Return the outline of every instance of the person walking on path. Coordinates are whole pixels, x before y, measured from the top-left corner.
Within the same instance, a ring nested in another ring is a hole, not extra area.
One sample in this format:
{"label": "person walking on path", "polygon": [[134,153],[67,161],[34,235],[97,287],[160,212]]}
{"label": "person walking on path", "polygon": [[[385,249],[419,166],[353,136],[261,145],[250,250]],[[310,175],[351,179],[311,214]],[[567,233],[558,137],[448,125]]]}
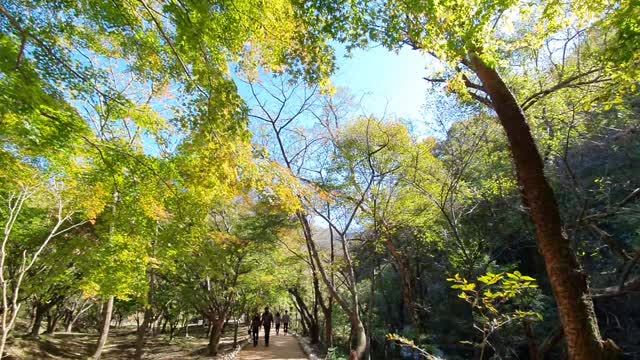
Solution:
{"label": "person walking on path", "polygon": [[265,344],[268,348],[269,344],[269,336],[271,325],[273,321],[273,316],[269,311],[269,309],[270,308],[266,307],[264,312],[262,315],[262,324],[264,329],[265,335]]}
{"label": "person walking on path", "polygon": [[277,337],[279,335],[279,331],[281,323],[281,316],[279,312],[276,312],[274,320],[275,322],[275,329]]}
{"label": "person walking on path", "polygon": [[283,326],[283,330],[285,335],[288,334],[288,330],[290,321],[290,315],[289,315],[287,310],[285,310],[285,312],[282,318]]}
{"label": "person walking on path", "polygon": [[252,336],[254,347],[258,345],[258,341],[259,333],[261,322],[260,314],[256,311],[256,313],[251,322],[250,328],[250,332]]}

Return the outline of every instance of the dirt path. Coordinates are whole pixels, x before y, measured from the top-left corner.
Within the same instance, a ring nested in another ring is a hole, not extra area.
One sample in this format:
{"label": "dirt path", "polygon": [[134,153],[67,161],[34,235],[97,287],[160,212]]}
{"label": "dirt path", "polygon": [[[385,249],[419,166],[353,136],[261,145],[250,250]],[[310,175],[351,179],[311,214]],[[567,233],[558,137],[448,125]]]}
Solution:
{"label": "dirt path", "polygon": [[239,355],[239,360],[250,360],[267,359],[278,360],[285,359],[304,360],[308,359],[302,350],[296,338],[291,335],[284,336],[282,332],[277,337],[274,330],[272,330],[270,336],[269,348],[264,345],[264,334],[261,330],[258,347],[254,347],[252,343],[247,344]]}

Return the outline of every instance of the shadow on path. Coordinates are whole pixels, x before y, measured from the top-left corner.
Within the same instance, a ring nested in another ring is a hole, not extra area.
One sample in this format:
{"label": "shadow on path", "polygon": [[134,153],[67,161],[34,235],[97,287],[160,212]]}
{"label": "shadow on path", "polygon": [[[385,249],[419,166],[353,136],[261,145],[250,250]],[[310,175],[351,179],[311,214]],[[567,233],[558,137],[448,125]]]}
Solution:
{"label": "shadow on path", "polygon": [[275,331],[272,330],[270,336],[270,343],[268,348],[264,344],[264,334],[261,330],[258,347],[254,347],[253,343],[249,343],[239,354],[239,360],[278,359],[285,359],[304,360],[308,359],[302,350],[296,338],[292,335],[285,335],[281,332],[279,336],[275,336]]}

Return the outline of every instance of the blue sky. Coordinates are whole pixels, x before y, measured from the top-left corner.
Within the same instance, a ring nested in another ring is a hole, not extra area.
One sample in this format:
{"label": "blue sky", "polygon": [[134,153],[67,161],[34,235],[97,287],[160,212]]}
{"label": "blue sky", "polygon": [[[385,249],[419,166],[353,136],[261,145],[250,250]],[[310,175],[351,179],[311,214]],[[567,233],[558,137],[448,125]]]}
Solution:
{"label": "blue sky", "polygon": [[[338,69],[332,77],[332,85],[338,88],[344,88],[360,102],[360,112],[364,115],[386,116],[387,119],[400,119],[410,122],[413,129],[417,134],[424,134],[425,111],[423,109],[428,92],[431,86],[424,78],[435,66],[432,59],[418,52],[406,48],[396,53],[379,46],[366,49],[355,50],[351,57],[346,57],[346,52],[339,44],[335,44]],[[240,93],[250,105],[254,104],[249,88],[243,83],[236,81]]]}
{"label": "blue sky", "polygon": [[380,116],[384,114],[386,107],[387,115],[419,122],[423,119],[423,107],[427,93],[430,86],[423,78],[427,73],[426,66],[432,62],[425,56],[416,51],[405,48],[397,54],[381,47],[367,49],[355,51],[352,57],[348,58],[343,57],[346,52],[339,50],[337,55],[339,69],[332,79],[335,86],[348,88],[356,97],[362,99],[362,107],[368,113]]}

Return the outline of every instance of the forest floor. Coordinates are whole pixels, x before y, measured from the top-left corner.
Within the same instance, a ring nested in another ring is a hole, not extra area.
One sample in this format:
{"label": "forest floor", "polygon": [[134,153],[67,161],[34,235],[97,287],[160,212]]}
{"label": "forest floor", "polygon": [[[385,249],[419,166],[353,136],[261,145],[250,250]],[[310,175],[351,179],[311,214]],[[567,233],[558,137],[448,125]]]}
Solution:
{"label": "forest floor", "polygon": [[276,337],[274,329],[271,331],[269,347],[264,346],[264,335],[261,331],[258,346],[254,347],[253,344],[247,344],[239,354],[239,360],[257,360],[261,359],[280,360],[288,359],[291,360],[303,360],[307,358],[298,342],[297,338],[292,335],[286,335],[282,334]]}
{"label": "forest floor", "polygon": [[[11,341],[8,351],[8,355],[2,360],[11,359],[19,360],[34,359],[87,359],[94,350],[98,335],[83,333],[57,333],[53,335],[42,335],[37,339],[18,336]],[[171,342],[168,335],[161,334],[157,336],[151,336],[147,338],[144,358],[149,359],[167,360],[180,359],[211,359],[207,354],[207,348],[208,340],[204,334],[187,338],[183,336],[176,336]],[[124,328],[122,329],[111,329],[108,340],[101,358],[106,360],[125,359],[133,358],[136,338],[135,328]],[[232,349],[233,339],[233,332],[226,333],[221,342],[219,354],[224,354]],[[246,330],[240,327],[238,336],[240,340],[245,338]]]}

